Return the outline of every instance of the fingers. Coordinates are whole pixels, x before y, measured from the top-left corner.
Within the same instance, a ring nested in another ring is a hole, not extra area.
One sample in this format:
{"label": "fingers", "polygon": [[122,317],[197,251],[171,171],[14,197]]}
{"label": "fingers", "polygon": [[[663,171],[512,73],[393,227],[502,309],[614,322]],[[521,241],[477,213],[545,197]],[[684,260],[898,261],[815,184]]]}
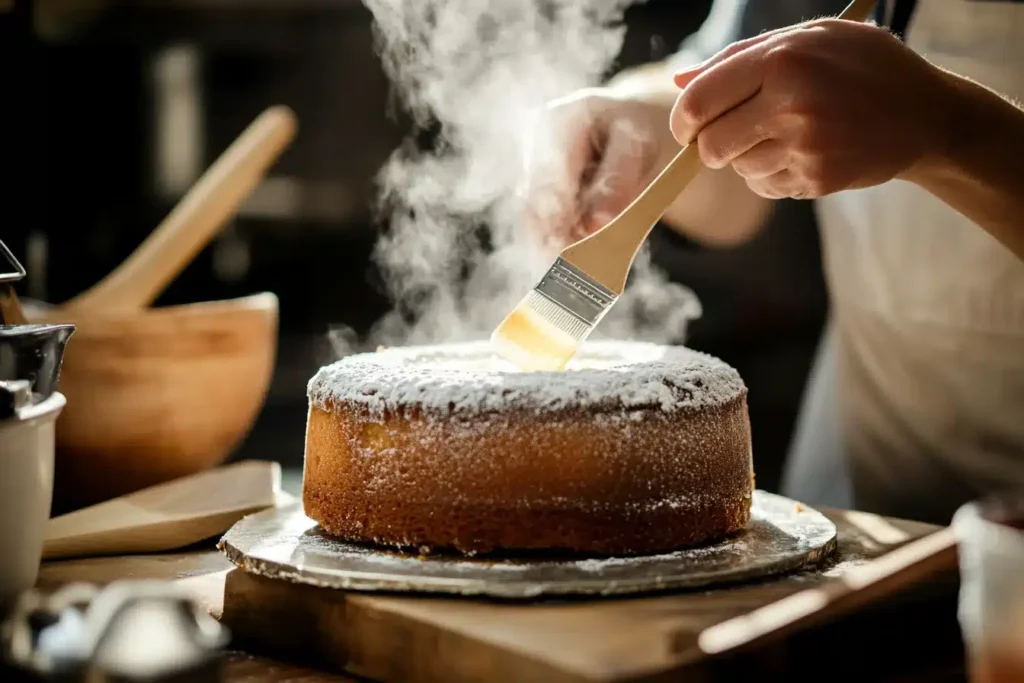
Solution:
{"label": "fingers", "polygon": [[769,199],[780,199],[784,198],[803,199],[811,198],[807,188],[791,170],[786,169],[768,176],[747,180],[747,184],[754,193]]}
{"label": "fingers", "polygon": [[727,112],[700,130],[696,141],[698,145],[702,162],[710,168],[717,169],[723,168],[745,153],[764,141],[778,136],[772,128],[776,123],[773,107],[765,97],[755,96],[746,102]]}
{"label": "fingers", "polygon": [[788,148],[781,142],[777,140],[766,140],[759,143],[732,161],[732,166],[736,173],[747,180],[757,180],[767,178],[786,170],[790,163],[790,154]]}
{"label": "fingers", "polygon": [[730,57],[751,47],[756,46],[780,34],[793,30],[794,26],[788,26],[763,33],[756,36],[735,42],[715,54],[702,62],[678,71],[674,76],[675,85],[680,88],[684,88],[695,78],[700,74]]}
{"label": "fingers", "polygon": [[760,89],[765,75],[764,54],[772,40],[768,40],[738,52],[698,75],[687,85],[678,98],[671,113],[670,124],[671,131],[680,144],[688,144],[707,125],[726,112],[754,96]]}
{"label": "fingers", "polygon": [[777,121],[763,98],[756,96],[750,100],[715,120],[698,134],[697,142],[702,162],[710,168],[719,169],[731,165],[736,173],[749,181],[766,180],[750,187],[766,197],[791,196],[794,187],[790,177],[786,172],[792,162],[792,149],[780,139],[786,131],[770,129],[772,122]]}
{"label": "fingers", "polygon": [[603,227],[618,215],[639,193],[650,166],[649,160],[654,154],[655,142],[650,132],[643,130],[628,119],[616,119],[608,125],[607,138],[602,157],[589,186],[584,190],[581,203],[583,211],[581,223],[585,236]]}

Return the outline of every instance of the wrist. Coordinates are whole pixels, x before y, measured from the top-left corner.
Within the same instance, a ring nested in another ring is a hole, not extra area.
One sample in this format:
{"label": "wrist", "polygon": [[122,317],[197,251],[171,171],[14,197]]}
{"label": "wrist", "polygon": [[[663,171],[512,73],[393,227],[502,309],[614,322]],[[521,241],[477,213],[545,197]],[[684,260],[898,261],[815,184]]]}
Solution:
{"label": "wrist", "polygon": [[930,118],[928,147],[916,162],[899,177],[927,188],[973,174],[976,167],[984,162],[985,155],[1001,155],[1008,150],[1020,149],[1024,138],[1024,110],[1002,95],[965,77],[934,67],[940,75],[937,97],[930,103],[933,114]]}
{"label": "wrist", "polygon": [[934,75],[932,92],[932,96],[921,110],[928,113],[921,123],[927,133],[923,138],[923,146],[914,162],[897,177],[919,185],[929,178],[946,173],[955,162],[955,146],[966,128],[965,111],[970,109],[964,104],[965,96],[962,85],[963,79],[934,65],[928,64]]}

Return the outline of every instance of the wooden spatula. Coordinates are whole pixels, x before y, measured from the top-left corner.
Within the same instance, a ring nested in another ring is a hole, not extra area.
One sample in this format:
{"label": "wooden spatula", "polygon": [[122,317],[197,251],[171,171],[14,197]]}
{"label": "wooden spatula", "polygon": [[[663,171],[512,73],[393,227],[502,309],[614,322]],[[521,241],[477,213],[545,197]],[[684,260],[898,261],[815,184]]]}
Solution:
{"label": "wooden spatula", "polygon": [[288,496],[280,490],[281,467],[275,462],[243,461],[165,483],[51,519],[48,523],[43,555],[44,559],[83,556],[156,552],[180,548],[223,533],[245,515],[275,505]]}
{"label": "wooden spatula", "polygon": [[286,106],[273,106],[262,112],[201,176],[196,183],[157,227],[126,260],[99,282],[59,307],[38,311],[41,320],[67,321],[85,313],[124,314],[149,306],[172,280],[189,264],[197,253],[221,230],[263,178],[267,171],[294,139],[298,124],[294,113]]}

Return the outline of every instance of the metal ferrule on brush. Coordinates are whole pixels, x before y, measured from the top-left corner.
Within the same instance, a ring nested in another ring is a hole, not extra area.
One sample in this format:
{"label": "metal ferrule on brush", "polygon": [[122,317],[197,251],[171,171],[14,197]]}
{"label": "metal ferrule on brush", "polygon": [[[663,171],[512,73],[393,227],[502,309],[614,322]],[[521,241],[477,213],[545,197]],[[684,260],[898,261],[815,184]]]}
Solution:
{"label": "metal ferrule on brush", "polygon": [[583,339],[617,300],[617,295],[563,259],[559,257],[533,290],[543,298],[531,302],[531,308],[550,322],[577,339]]}

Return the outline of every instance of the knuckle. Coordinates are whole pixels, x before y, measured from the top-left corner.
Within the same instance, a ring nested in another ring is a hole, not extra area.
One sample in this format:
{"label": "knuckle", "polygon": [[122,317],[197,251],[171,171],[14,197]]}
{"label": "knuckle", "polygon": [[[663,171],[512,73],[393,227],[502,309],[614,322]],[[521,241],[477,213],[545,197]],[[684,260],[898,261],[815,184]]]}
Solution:
{"label": "knuckle", "polygon": [[670,131],[673,137],[679,144],[684,145],[688,144],[692,141],[688,126],[681,121],[674,109],[669,120],[669,125]]}
{"label": "knuckle", "polygon": [[800,173],[806,185],[816,190],[820,190],[824,188],[829,176],[829,169],[826,160],[823,155],[815,153],[802,155],[800,163]]}
{"label": "knuckle", "polygon": [[819,156],[821,150],[827,146],[827,134],[820,123],[820,118],[808,109],[800,112],[791,113],[791,124],[794,130],[792,141],[792,146],[796,152],[809,157]]}
{"label": "knuckle", "polygon": [[802,41],[792,38],[777,43],[765,53],[765,67],[766,79],[779,83],[790,92],[803,90],[807,89],[806,82],[814,79],[817,60],[813,50]]}
{"label": "knuckle", "polygon": [[831,186],[828,177],[816,170],[811,173],[804,172],[801,179],[800,186],[804,196],[800,198],[814,198],[821,197],[831,192]]}
{"label": "knuckle", "polygon": [[679,97],[675,109],[675,118],[686,128],[690,130],[698,129],[703,119],[705,109],[701,101],[701,97],[699,91],[691,87],[684,90]]}
{"label": "knuckle", "polygon": [[848,22],[838,20],[833,17],[819,17],[821,18],[812,19],[805,22],[801,25],[801,28],[806,29],[817,28],[828,29],[837,27]]}
{"label": "knuckle", "polygon": [[802,72],[805,65],[805,59],[801,51],[792,42],[781,42],[767,51],[765,55],[767,69],[772,73],[785,77]]}
{"label": "knuckle", "polygon": [[764,175],[765,164],[758,160],[752,159],[747,154],[734,160],[732,163],[733,170],[742,177],[749,179],[760,177]]}
{"label": "knuckle", "polygon": [[710,168],[720,168],[725,164],[728,158],[728,152],[727,143],[708,131],[704,131],[699,134],[697,138],[698,150],[703,163]]}
{"label": "knuckle", "polygon": [[823,183],[816,181],[807,180],[792,196],[796,199],[814,199],[822,197],[830,193]]}
{"label": "knuckle", "polygon": [[783,96],[777,97],[774,103],[778,114],[790,126],[799,129],[804,127],[813,122],[812,111],[815,107],[811,103],[808,98],[798,93],[790,92]]}
{"label": "knuckle", "polygon": [[762,174],[757,171],[753,164],[752,164],[738,160],[733,162],[732,166],[735,173],[741,177],[749,180],[761,177]]}
{"label": "knuckle", "polygon": [[734,42],[722,49],[705,62],[709,64],[717,64],[732,56],[741,52],[749,47],[755,38],[749,38]]}
{"label": "knuckle", "polygon": [[778,199],[782,195],[779,195],[771,183],[770,183],[765,179],[747,179],[746,182],[747,186],[756,194],[767,199]]}

